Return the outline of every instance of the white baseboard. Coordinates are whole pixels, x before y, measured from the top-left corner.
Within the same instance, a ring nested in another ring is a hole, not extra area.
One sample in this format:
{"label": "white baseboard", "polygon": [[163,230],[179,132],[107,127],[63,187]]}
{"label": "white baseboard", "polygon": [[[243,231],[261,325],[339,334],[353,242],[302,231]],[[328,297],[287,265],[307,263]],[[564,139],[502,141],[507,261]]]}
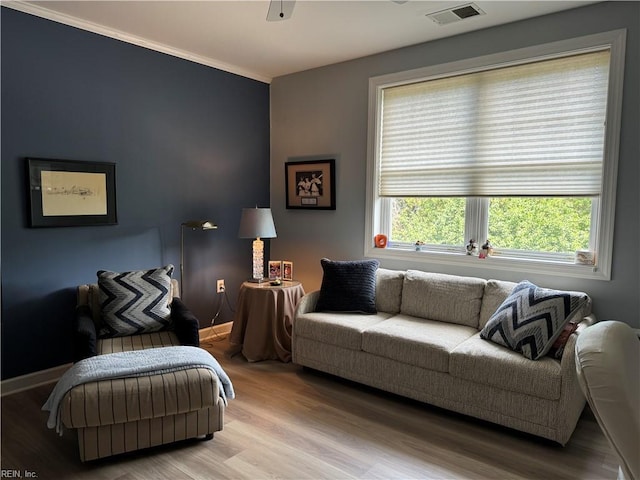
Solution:
{"label": "white baseboard", "polygon": [[72,366],[72,363],[62,365],[47,369],[8,379],[1,382],[0,386],[1,396],[4,396],[33,388],[42,385],[55,382],[59,379],[66,370]]}
{"label": "white baseboard", "polygon": [[[4,396],[30,389],[42,385],[58,381],[62,374],[73,365],[70,363],[47,369],[12,378],[0,382],[0,388],[1,396]],[[231,322],[204,328],[199,331],[200,341],[228,336],[231,330],[232,322]]]}
{"label": "white baseboard", "polygon": [[217,339],[228,336],[230,334],[233,322],[227,322],[227,323],[216,325],[211,327],[207,327],[200,330],[200,342],[206,341],[210,339]]}

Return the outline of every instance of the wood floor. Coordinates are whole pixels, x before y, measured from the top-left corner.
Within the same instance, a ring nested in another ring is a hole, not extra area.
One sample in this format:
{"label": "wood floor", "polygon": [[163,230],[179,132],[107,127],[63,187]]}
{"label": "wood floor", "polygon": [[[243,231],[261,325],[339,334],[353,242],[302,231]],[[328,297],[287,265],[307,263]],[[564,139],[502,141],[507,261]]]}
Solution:
{"label": "wood floor", "polygon": [[564,448],[551,442],[364,387],[332,377],[274,361],[249,364],[239,355],[230,358],[225,355],[227,340],[202,345],[214,354],[232,379],[237,395],[226,410],[224,429],[210,441],[190,441],[81,464],[78,457],[75,433],[67,430],[62,438],[46,428],[46,415],[40,409],[54,385],[48,385],[3,397],[1,447],[2,477],[14,470],[24,478],[53,479],[129,480],[140,479],[407,479],[615,479],[617,474],[616,460],[590,412],[585,411],[569,444]]}

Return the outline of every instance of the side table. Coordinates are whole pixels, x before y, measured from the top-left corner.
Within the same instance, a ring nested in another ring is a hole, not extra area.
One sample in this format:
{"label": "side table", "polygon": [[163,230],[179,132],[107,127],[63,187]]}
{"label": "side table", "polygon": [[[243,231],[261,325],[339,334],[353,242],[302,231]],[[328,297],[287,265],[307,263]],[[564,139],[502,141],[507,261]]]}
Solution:
{"label": "side table", "polygon": [[273,286],[267,281],[262,283],[244,282],[241,287],[238,296],[232,328],[229,339],[231,346],[229,353],[233,355],[240,352],[250,362],[273,359],[277,359],[288,363],[291,359],[291,345],[292,323],[296,305],[305,293],[301,283],[297,281],[287,281],[278,286]]}

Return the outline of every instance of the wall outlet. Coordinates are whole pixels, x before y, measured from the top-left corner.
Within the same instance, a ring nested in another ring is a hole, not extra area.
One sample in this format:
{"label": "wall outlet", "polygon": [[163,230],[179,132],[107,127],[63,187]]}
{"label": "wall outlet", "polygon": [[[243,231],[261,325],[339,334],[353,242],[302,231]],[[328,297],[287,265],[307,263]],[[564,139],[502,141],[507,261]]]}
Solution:
{"label": "wall outlet", "polygon": [[216,285],[216,293],[224,293],[225,291],[225,286],[224,279],[218,279]]}

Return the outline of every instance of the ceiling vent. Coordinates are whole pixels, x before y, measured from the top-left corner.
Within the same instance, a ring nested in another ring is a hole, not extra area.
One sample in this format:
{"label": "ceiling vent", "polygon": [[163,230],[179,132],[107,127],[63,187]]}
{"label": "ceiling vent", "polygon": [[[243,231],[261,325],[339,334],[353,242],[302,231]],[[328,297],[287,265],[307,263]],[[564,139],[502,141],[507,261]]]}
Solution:
{"label": "ceiling vent", "polygon": [[439,25],[444,25],[480,15],[484,15],[486,13],[474,3],[471,3],[463,5],[432,13],[427,14],[425,15]]}

